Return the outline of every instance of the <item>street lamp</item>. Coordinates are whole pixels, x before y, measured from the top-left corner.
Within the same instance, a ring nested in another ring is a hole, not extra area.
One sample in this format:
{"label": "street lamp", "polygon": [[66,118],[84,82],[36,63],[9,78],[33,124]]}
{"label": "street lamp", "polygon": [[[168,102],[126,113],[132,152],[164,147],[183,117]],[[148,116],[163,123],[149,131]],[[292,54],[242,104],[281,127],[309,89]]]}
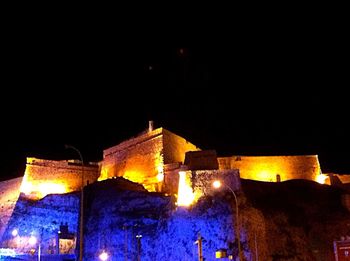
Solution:
{"label": "street lamp", "polygon": [[42,260],[41,259],[41,239],[42,238],[38,239],[34,236],[31,236],[29,239],[30,246],[31,245],[36,245],[34,244],[38,243],[38,255],[37,253],[38,261]]}
{"label": "street lamp", "polygon": [[137,261],[140,261],[141,259],[141,240],[142,236],[139,232],[136,236],[137,240]]}
{"label": "street lamp", "polygon": [[221,182],[222,181],[216,180],[213,183],[213,187],[217,189],[218,188],[220,188],[223,183],[230,191],[231,191],[233,195],[235,200],[236,214],[236,235],[238,242],[238,250],[239,260],[242,261],[243,261],[242,250],[241,252],[240,234],[239,216],[238,202],[237,199],[235,192],[234,192],[231,187],[226,184]]}
{"label": "street lamp", "polygon": [[104,261],[108,260],[109,256],[107,252],[104,250],[99,254],[99,259],[103,261]]}
{"label": "street lamp", "polygon": [[81,162],[81,190],[80,209],[80,222],[79,226],[80,230],[79,233],[80,237],[79,244],[80,242],[79,249],[79,261],[82,261],[83,259],[83,229],[84,217],[83,219],[84,211],[84,167],[83,158],[81,153],[78,149],[71,145],[67,145],[66,143],[65,148],[68,149],[68,148],[72,149],[77,152],[80,158]]}

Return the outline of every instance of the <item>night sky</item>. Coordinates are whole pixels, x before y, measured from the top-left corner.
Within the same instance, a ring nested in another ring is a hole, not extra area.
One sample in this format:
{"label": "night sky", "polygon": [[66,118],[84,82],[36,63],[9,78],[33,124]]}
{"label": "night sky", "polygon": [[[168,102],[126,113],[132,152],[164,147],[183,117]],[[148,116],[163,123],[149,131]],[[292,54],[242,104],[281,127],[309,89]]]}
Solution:
{"label": "night sky", "polygon": [[155,127],[163,127],[185,138],[203,149],[215,149],[220,156],[239,155],[295,155],[318,154],[323,172],[350,173],[350,137],[348,96],[346,92],[349,85],[348,48],[341,30],[325,24],[287,24],[271,23],[275,26],[256,23],[239,30],[217,32],[201,28],[201,36],[180,37],[175,41],[180,30],[166,30],[175,34],[170,39],[142,30],[125,35],[121,32],[91,27],[91,31],[57,23],[51,26],[28,26],[24,23],[5,33],[2,64],[1,123],[1,139],[0,180],[21,176],[25,165],[25,157],[36,157],[50,159],[78,158],[74,151],[65,149],[63,144],[70,144],[81,150],[85,162],[102,160],[102,151],[144,131],[148,126],[148,121],[153,119]]}

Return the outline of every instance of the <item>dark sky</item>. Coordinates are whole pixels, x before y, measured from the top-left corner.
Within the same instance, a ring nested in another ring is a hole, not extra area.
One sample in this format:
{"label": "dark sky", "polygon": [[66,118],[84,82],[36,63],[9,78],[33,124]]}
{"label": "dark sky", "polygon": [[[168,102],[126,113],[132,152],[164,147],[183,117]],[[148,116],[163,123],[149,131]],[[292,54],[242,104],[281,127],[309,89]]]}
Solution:
{"label": "dark sky", "polygon": [[51,159],[64,159],[76,157],[73,151],[65,150],[64,143],[78,147],[86,161],[98,161],[102,159],[102,150],[138,134],[148,127],[148,120],[153,120],[156,127],[163,127],[185,138],[203,149],[216,149],[218,155],[293,155],[318,154],[323,172],[350,173],[349,111],[347,89],[349,85],[348,50],[345,34],[341,33],[341,28],[325,23],[280,23],[276,21],[269,23],[256,22],[247,25],[240,24],[219,32],[205,27],[198,28],[192,27],[195,36],[189,31],[185,38],[178,30],[166,29],[169,39],[158,32],[149,32],[143,28],[125,34],[115,28],[92,27],[86,30],[58,22],[52,24],[38,23],[22,23],[4,32],[2,55],[1,136],[0,180],[20,176],[25,164],[25,158],[30,156]]}

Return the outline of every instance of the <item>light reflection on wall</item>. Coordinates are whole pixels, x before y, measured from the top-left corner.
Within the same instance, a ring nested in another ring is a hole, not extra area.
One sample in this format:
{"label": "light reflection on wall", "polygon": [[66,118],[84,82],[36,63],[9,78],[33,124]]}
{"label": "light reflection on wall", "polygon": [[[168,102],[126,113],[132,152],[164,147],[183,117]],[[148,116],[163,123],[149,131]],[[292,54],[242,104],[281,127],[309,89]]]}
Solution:
{"label": "light reflection on wall", "polygon": [[51,182],[53,181],[47,181],[33,182],[28,180],[28,174],[26,170],[21,186],[20,191],[26,195],[36,199],[40,199],[44,197],[49,194],[63,194],[68,192],[67,185],[62,182],[64,181]]}
{"label": "light reflection on wall", "polygon": [[116,176],[111,173],[117,173],[117,175],[136,183],[142,184],[144,188],[151,192],[160,191],[164,180],[164,169],[163,156],[161,152],[160,152],[147,157],[143,157],[139,155],[136,155],[127,159],[123,164],[106,164],[102,165],[101,173],[97,181],[101,181]]}
{"label": "light reflection on wall", "polygon": [[190,176],[191,172],[181,171],[179,171],[179,185],[178,192],[177,205],[180,206],[189,206],[193,203],[195,198],[194,195],[191,184]]}
{"label": "light reflection on wall", "polygon": [[329,182],[330,181],[326,182],[328,178],[328,181],[329,179],[328,175],[322,174],[318,174],[320,175],[316,176],[316,182],[317,182],[321,184],[327,184],[325,183],[329,184]]}
{"label": "light reflection on wall", "polygon": [[295,156],[236,156],[219,158],[219,169],[239,169],[241,178],[269,182],[284,181],[294,179],[304,179],[316,181],[316,177],[320,174],[321,170],[317,155],[297,155]]}

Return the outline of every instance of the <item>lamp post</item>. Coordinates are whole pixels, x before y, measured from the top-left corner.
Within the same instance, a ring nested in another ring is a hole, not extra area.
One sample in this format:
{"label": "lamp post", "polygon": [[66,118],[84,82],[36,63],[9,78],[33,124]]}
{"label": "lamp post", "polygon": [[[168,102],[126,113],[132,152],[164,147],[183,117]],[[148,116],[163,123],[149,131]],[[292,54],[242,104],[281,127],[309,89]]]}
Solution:
{"label": "lamp post", "polygon": [[99,254],[99,259],[103,261],[104,261],[108,260],[109,256],[107,252],[104,250]]}
{"label": "lamp post", "polygon": [[29,239],[29,243],[32,245],[36,245],[34,244],[38,243],[38,249],[37,260],[40,261],[41,259],[41,238],[38,239],[37,237],[33,236],[32,235]]}
{"label": "lamp post", "polygon": [[80,238],[79,243],[79,261],[82,261],[83,259],[83,233],[84,217],[83,219],[84,211],[84,167],[83,158],[81,153],[78,149],[71,145],[67,145],[66,143],[65,148],[68,149],[68,148],[72,149],[77,152],[80,158],[81,162],[81,190],[80,209],[80,217],[79,232]]}
{"label": "lamp post", "polygon": [[237,197],[235,193],[231,187],[224,183],[218,180],[217,180],[213,182],[213,187],[216,188],[220,188],[223,183],[233,194],[235,200],[236,214],[236,235],[238,243],[238,250],[239,260],[242,261],[243,261],[242,251],[241,250],[240,236],[240,232],[239,215],[239,211]]}
{"label": "lamp post", "polygon": [[141,259],[141,240],[142,236],[139,232],[136,236],[137,240],[137,261],[140,261]]}

